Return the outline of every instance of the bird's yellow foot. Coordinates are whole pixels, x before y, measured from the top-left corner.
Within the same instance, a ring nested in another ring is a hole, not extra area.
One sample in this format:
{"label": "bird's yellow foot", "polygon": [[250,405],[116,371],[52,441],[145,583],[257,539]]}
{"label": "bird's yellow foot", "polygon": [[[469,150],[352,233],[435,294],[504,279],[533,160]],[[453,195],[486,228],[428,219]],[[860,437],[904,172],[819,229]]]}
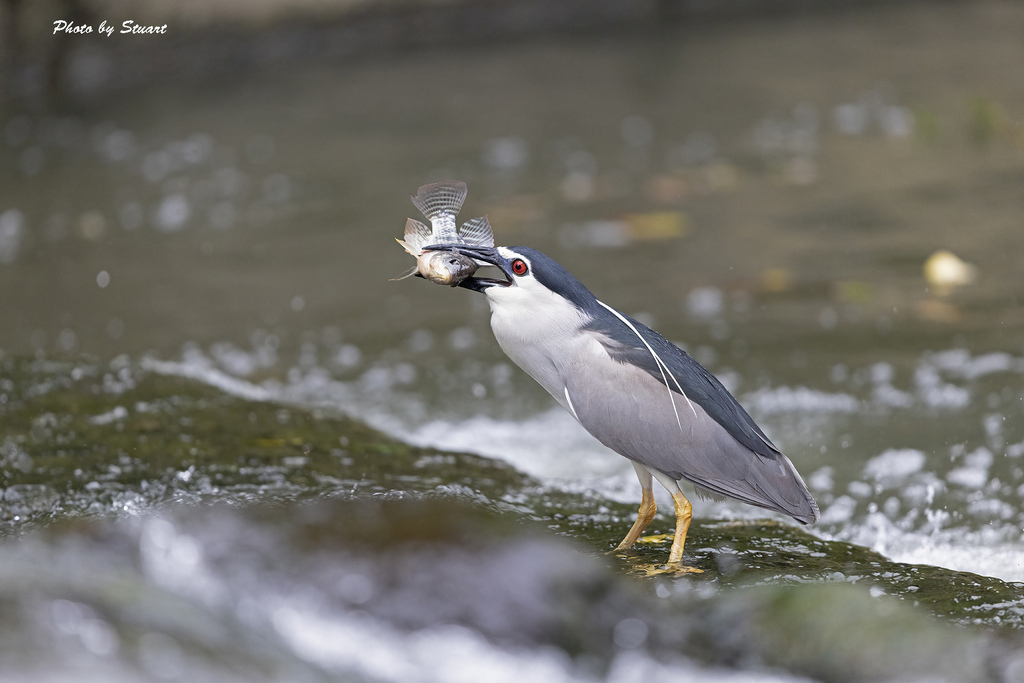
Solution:
{"label": "bird's yellow foot", "polygon": [[696,573],[703,573],[704,570],[694,567],[683,565],[679,563],[659,564],[649,563],[634,565],[631,569],[632,572],[646,577],[670,575],[678,575]]}
{"label": "bird's yellow foot", "polygon": [[[681,560],[661,564],[645,562],[630,562],[629,572],[643,576],[676,575],[695,573],[703,573],[704,570],[694,567],[683,565]],[[673,542],[674,534],[653,534],[636,539],[636,544],[659,545],[666,545]],[[622,547],[618,547],[608,553],[626,559],[630,558]]]}
{"label": "bird's yellow foot", "polygon": [[673,541],[673,534],[655,534],[653,535],[645,536],[638,539],[636,543],[653,544],[659,544]]}
{"label": "bird's yellow foot", "polygon": [[[635,544],[644,544],[653,545],[670,543],[673,539],[673,534],[654,534],[637,538]],[[627,553],[631,550],[633,546],[624,546],[625,541],[606,553],[610,555],[615,555],[623,558],[628,557]]]}
{"label": "bird's yellow foot", "polygon": [[705,571],[700,568],[678,564],[671,563],[663,565],[650,567],[645,573],[645,576],[672,575],[703,573]]}

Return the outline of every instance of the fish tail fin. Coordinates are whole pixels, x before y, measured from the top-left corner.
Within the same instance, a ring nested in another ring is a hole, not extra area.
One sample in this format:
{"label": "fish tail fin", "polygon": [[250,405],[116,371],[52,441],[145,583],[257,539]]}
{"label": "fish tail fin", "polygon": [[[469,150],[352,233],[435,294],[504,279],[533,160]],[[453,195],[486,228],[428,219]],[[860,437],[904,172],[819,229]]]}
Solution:
{"label": "fish tail fin", "polygon": [[466,184],[461,181],[445,181],[424,185],[418,188],[417,194],[411,197],[412,202],[421,213],[429,219],[433,219],[445,214],[455,217],[461,209],[468,192]]}

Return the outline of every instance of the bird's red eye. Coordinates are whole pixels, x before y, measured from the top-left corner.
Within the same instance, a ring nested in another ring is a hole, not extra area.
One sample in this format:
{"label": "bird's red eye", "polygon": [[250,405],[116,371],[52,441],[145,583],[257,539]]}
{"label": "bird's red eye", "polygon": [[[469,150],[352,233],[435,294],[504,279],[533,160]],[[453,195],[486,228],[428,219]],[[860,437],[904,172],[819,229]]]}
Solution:
{"label": "bird's red eye", "polygon": [[525,261],[521,259],[516,259],[512,261],[511,266],[513,273],[520,276],[525,275],[528,271],[528,267]]}

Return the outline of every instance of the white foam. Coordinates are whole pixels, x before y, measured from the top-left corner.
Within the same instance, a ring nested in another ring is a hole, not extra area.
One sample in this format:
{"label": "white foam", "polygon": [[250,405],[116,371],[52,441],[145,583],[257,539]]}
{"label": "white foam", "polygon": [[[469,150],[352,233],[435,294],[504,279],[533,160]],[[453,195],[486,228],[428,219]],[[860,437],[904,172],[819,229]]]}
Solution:
{"label": "white foam", "polygon": [[406,433],[403,437],[415,445],[426,446],[452,451],[471,452],[508,462],[521,471],[536,477],[562,479],[579,478],[582,472],[585,477],[609,477],[631,469],[622,457],[602,446],[561,408],[557,407],[525,420],[516,422],[495,419],[483,416],[457,422],[438,420],[431,421]]}
{"label": "white foam", "polygon": [[854,413],[860,409],[861,404],[855,397],[844,393],[831,393],[814,390],[806,387],[789,387],[784,386],[767,389],[761,389],[744,396],[744,402],[751,411],[765,415],[798,412],[822,414],[833,413]]}
{"label": "white foam", "polygon": [[122,406],[118,406],[111,410],[102,414],[90,417],[89,420],[92,424],[99,425],[106,425],[118,421],[126,419],[129,414],[126,408]]}
{"label": "white foam", "polygon": [[989,468],[993,462],[994,458],[993,454],[986,447],[980,447],[964,457],[964,465],[947,473],[946,479],[951,483],[967,489],[980,489],[988,483],[989,477]]}
{"label": "white foam", "polygon": [[[212,360],[194,348],[190,348],[181,362],[144,359],[142,366],[149,371],[188,378],[213,386],[231,395],[248,400],[336,408],[390,435],[417,446],[472,453],[506,462],[523,472],[542,480],[547,487],[572,493],[594,493],[613,501],[633,504],[640,500],[640,487],[629,461],[605,447],[581,427],[559,406],[522,420],[501,420],[482,415],[462,420],[430,420],[418,425],[385,410],[403,403],[403,397],[393,391],[398,382],[395,368],[371,368],[358,380],[346,382],[336,380],[326,371],[316,368],[304,373],[290,372],[287,384],[271,380],[258,384],[235,377],[218,368]],[[730,501],[701,501],[695,504],[702,517],[761,518],[770,513]],[[671,497],[659,487],[654,487],[658,506],[670,510],[673,504]],[[414,414],[417,409],[406,406],[403,411]]]}
{"label": "white foam", "polygon": [[837,540],[869,547],[894,561],[912,564],[923,564],[999,578],[1005,581],[1018,582],[1024,581],[1024,542],[1018,529],[1010,524],[994,525],[978,531],[971,531],[962,527],[924,531],[905,531],[880,511],[869,515],[857,524],[851,524],[835,534],[816,532],[820,536],[829,540]]}
{"label": "white foam", "polygon": [[[330,370],[315,366],[290,369],[284,382],[268,380],[258,384],[232,375],[227,369],[244,372],[251,364],[233,351],[212,357],[191,346],[180,362],[145,359],[142,366],[151,371],[191,378],[248,400],[267,401],[338,409],[406,442],[425,447],[474,453],[506,462],[554,489],[602,497],[616,502],[637,503],[640,489],[628,461],[601,445],[558,406],[525,418],[510,420],[479,414],[468,417],[432,415],[433,406],[413,383],[417,377],[417,367],[407,362],[369,366],[358,379],[339,381]],[[808,531],[821,537],[864,545],[898,561],[924,563],[1016,581],[1024,581],[1024,541],[1014,523],[1022,511],[1010,501],[974,496],[989,484],[988,477],[995,455],[980,445],[965,455],[954,453],[958,466],[944,475],[929,470],[927,454],[915,448],[889,449],[866,462],[862,472],[863,481],[839,481],[833,469],[809,480],[823,503],[822,520]],[[903,392],[891,386],[896,376],[892,367],[881,363],[870,368],[867,389],[875,392],[866,402],[846,393],[785,386],[761,389],[742,398],[753,414],[776,415],[775,421],[810,420],[880,408],[888,411],[911,410],[920,407],[960,410],[972,400],[971,379],[1000,371],[1024,371],[1024,361],[1001,353],[976,357],[956,350],[923,356],[913,375],[914,393]],[[721,502],[694,501],[697,517],[763,518],[765,511],[729,501]],[[939,494],[964,499],[965,517],[952,515],[934,498]],[[900,394],[900,400],[879,400],[880,385]],[[671,508],[671,500],[655,486],[659,507]],[[994,521],[978,530],[976,522],[987,518]],[[830,501],[833,486],[840,495]],[[851,375],[855,387],[858,373]]]}
{"label": "white foam", "polygon": [[927,457],[923,452],[913,449],[890,449],[871,459],[864,467],[864,474],[871,479],[882,482],[890,486],[895,483],[905,480],[911,475],[921,470],[925,463]]}
{"label": "white foam", "polygon": [[275,396],[264,387],[232,376],[208,364],[196,360],[179,362],[155,360],[147,357],[142,360],[141,364],[144,369],[160,374],[177,376],[199,381],[219,389],[230,395],[249,400],[262,402],[272,400]]}

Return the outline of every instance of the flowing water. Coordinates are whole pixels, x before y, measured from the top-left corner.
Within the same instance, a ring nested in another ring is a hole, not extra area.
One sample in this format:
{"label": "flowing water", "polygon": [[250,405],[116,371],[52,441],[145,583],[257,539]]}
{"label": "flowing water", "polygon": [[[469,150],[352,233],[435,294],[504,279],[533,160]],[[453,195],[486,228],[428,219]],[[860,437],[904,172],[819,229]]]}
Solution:
{"label": "flowing water", "polygon": [[[70,671],[102,680],[633,680],[656,675],[722,680],[1024,679],[1020,632],[1024,619],[1024,315],[1021,308],[1024,198],[1024,10],[1014,3],[893,7],[401,53],[365,61],[303,61],[233,75],[163,79],[136,88],[82,93],[71,110],[12,114],[0,122],[0,525],[2,529],[0,651],[18,680],[59,680]],[[743,504],[697,500],[686,560],[703,574],[641,578],[665,559],[673,519],[659,514],[638,551],[605,557],[630,525],[640,493],[630,464],[594,441],[496,348],[483,296],[414,279],[391,282],[413,263],[397,244],[417,185],[447,178],[464,179],[471,190],[462,218],[487,214],[500,243],[533,245],[559,260],[603,300],[655,327],[718,375],[799,468],[823,511],[820,523],[805,529]]]}

